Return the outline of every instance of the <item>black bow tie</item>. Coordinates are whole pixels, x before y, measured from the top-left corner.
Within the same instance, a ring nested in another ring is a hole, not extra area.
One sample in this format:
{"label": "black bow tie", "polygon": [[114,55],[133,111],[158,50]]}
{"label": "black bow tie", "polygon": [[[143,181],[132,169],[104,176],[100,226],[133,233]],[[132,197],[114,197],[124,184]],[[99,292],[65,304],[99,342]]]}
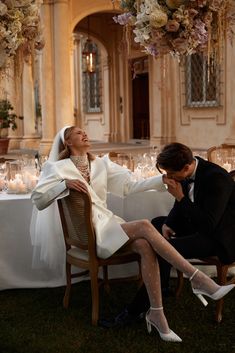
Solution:
{"label": "black bow tie", "polygon": [[186,178],[185,181],[186,184],[188,185],[195,182],[195,180],[191,178]]}

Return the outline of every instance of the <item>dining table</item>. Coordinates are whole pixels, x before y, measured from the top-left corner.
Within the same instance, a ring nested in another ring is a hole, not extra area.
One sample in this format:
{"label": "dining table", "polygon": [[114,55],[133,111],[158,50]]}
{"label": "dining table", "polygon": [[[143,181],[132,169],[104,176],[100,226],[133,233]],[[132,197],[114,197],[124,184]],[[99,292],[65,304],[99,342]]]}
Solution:
{"label": "dining table", "polygon": [[[65,276],[56,279],[52,270],[48,267],[34,268],[32,264],[33,252],[33,247],[31,243],[30,230],[30,225],[33,206],[30,193],[26,194],[11,194],[4,192],[0,192],[0,213],[1,217],[0,238],[0,290],[19,288],[28,288],[53,287],[65,285]],[[164,216],[168,214],[174,202],[173,197],[167,192],[161,192],[154,190],[150,190],[121,197],[110,193],[107,196],[107,204],[109,209],[115,214],[128,221],[140,219],[151,219],[158,216]],[[110,269],[110,277],[129,275],[133,275],[137,270],[137,263],[116,266]],[[215,270],[204,267],[202,271],[207,271],[208,274],[215,275]]]}
{"label": "dining table", "polygon": [[[65,284],[65,277],[55,278],[53,271],[46,267],[36,268],[32,267],[33,248],[30,235],[30,225],[33,206],[30,193],[26,194],[16,194],[0,192],[0,213],[1,217],[0,238],[0,290],[16,288],[56,287]],[[160,192],[153,190],[132,194],[122,198],[113,194],[108,193],[107,198],[107,202],[108,208],[112,210],[114,214],[118,215],[128,221],[143,218],[152,219],[154,216],[167,214],[173,203],[173,198],[166,192]],[[123,272],[123,276],[127,272],[131,275],[137,270],[135,264],[116,266],[111,271],[111,277],[120,276]]]}

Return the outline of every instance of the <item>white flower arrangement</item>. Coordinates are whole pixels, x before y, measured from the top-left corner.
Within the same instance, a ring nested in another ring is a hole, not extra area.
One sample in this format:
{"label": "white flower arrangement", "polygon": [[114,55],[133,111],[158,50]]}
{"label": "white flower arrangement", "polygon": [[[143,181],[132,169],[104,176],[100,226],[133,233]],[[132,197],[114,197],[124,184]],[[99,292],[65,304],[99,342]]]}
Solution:
{"label": "white flower arrangement", "polygon": [[198,52],[205,52],[208,56],[217,55],[218,57],[221,48],[223,39],[227,36],[232,37],[233,32],[232,27],[235,22],[235,0],[120,0],[120,7],[123,11],[123,13],[114,17],[115,22],[125,26],[132,27],[135,36],[134,40],[142,46],[146,52],[156,57],[162,55],[169,53],[175,56],[179,57],[192,54]]}
{"label": "white flower arrangement", "polygon": [[24,47],[24,55],[28,54],[32,48],[40,50],[44,45],[44,40],[43,40],[40,22],[40,1],[30,0],[1,0],[0,3],[0,68],[4,68],[7,58],[10,57],[15,56],[18,50]]}

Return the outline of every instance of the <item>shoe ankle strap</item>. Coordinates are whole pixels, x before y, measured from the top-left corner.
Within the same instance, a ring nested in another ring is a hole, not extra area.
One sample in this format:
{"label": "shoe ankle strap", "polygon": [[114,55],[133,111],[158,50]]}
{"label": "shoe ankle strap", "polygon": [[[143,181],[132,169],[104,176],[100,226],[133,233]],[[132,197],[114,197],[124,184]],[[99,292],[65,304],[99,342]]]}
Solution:
{"label": "shoe ankle strap", "polygon": [[155,308],[157,307],[150,307],[150,310],[157,311],[163,310],[163,306],[159,307]]}
{"label": "shoe ankle strap", "polygon": [[189,279],[189,281],[192,281],[194,277],[197,273],[199,271],[197,268],[193,273]]}

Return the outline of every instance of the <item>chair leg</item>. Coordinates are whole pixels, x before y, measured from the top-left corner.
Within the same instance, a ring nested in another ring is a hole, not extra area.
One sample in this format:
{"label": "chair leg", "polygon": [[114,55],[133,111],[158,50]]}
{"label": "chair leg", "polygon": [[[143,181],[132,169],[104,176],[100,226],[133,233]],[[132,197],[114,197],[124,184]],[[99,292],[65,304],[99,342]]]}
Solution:
{"label": "chair leg", "polygon": [[181,271],[177,270],[177,285],[175,293],[176,298],[178,298],[180,295],[182,291],[184,282],[183,273]]}
{"label": "chair leg", "polygon": [[97,268],[90,270],[91,289],[92,301],[92,325],[96,326],[98,321],[99,313],[99,293],[98,274],[98,266]]}
{"label": "chair leg", "polygon": [[63,300],[63,304],[64,308],[66,308],[67,309],[69,305],[70,294],[71,286],[71,264],[67,262],[66,263],[66,281],[67,283],[65,293]]}
{"label": "chair leg", "polygon": [[109,295],[110,291],[110,287],[108,279],[108,266],[106,265],[104,266],[103,267],[103,272],[104,286],[105,290]]}
{"label": "chair leg", "polygon": [[[218,283],[219,285],[223,285],[226,283],[228,268],[228,266],[217,266],[217,271]],[[222,320],[222,314],[224,299],[222,298],[216,302],[216,310],[215,319],[219,324]]]}

